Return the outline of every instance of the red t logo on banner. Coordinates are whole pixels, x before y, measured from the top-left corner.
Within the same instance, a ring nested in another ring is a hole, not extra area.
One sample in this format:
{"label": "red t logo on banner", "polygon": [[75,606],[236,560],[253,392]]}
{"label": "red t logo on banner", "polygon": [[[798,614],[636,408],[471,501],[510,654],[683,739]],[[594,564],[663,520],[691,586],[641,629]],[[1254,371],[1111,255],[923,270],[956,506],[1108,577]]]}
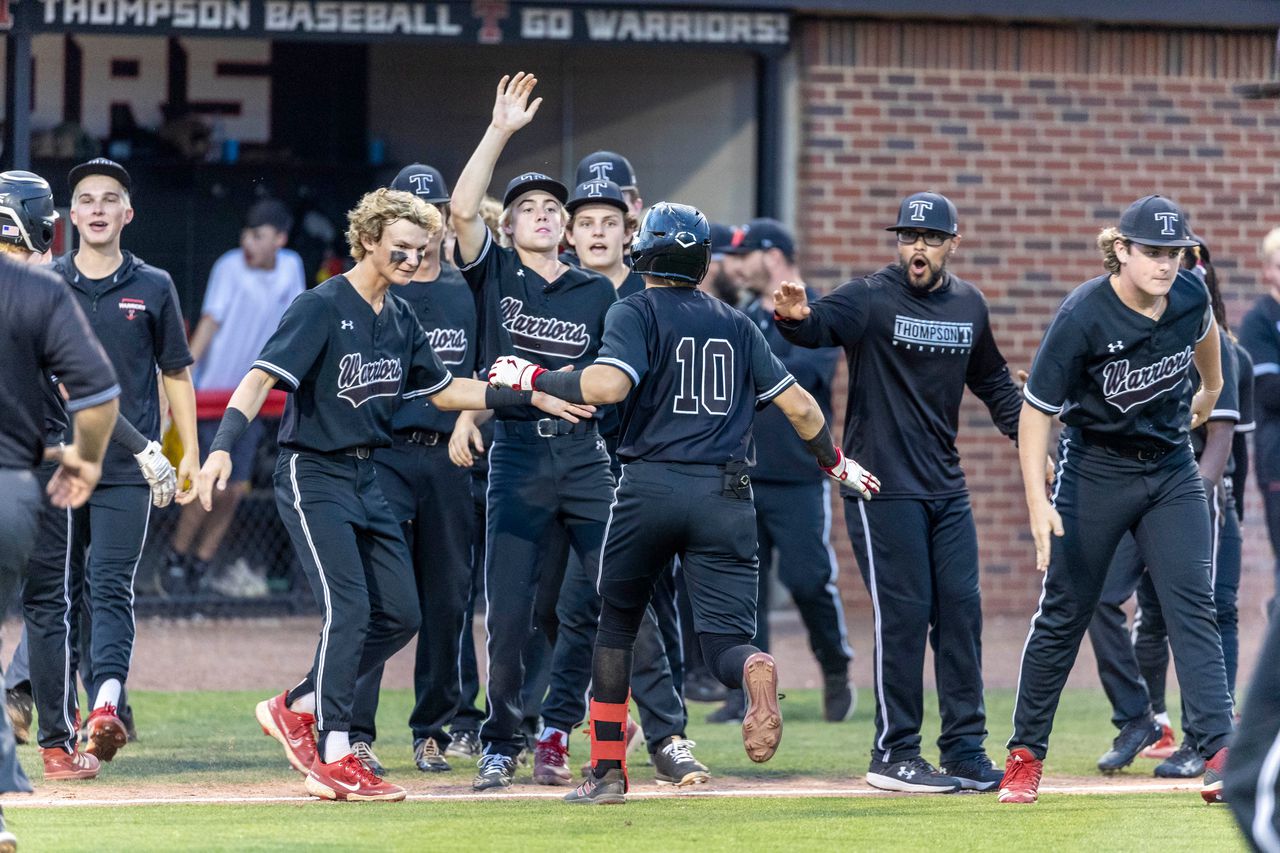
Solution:
{"label": "red t logo on banner", "polygon": [[0,30],[10,30],[13,26],[13,19],[10,7],[10,0],[0,0]]}
{"label": "red t logo on banner", "polygon": [[[481,25],[478,35],[478,41],[482,44],[497,44],[502,42],[503,35],[500,22],[509,16],[509,0],[472,0],[472,14],[481,20]],[[8,0],[0,0],[6,4]]]}

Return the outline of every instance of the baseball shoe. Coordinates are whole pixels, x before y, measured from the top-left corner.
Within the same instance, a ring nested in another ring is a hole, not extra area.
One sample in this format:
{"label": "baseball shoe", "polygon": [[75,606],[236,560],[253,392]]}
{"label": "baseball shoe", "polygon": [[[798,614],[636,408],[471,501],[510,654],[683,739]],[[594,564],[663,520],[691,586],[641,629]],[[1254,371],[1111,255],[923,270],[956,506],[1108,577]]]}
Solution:
{"label": "baseball shoe", "polygon": [[848,720],[853,714],[856,707],[856,691],[852,685],[846,673],[836,673],[824,676],[823,697],[823,717],[828,722],[842,722]]}
{"label": "baseball shoe", "polygon": [[361,741],[351,742],[352,753],[367,767],[370,772],[379,777],[383,777],[387,775],[385,768],[380,762],[373,750],[371,744]]}
{"label": "baseball shoe", "polygon": [[445,751],[445,755],[449,757],[466,758],[478,758],[482,751],[482,746],[477,732],[469,731],[451,732],[451,741]]}
{"label": "baseball shoe", "polygon": [[872,761],[865,778],[867,783],[873,787],[883,790],[918,793],[953,793],[961,789],[961,783],[959,779],[941,772],[919,755],[911,758],[890,762]]}
{"label": "baseball shoe", "polygon": [[308,793],[321,799],[352,801],[403,801],[407,793],[402,787],[386,782],[372,771],[352,752],[337,761],[326,764],[317,759],[307,774],[305,784]]}
{"label": "baseball shoe", "polygon": [[737,724],[742,722],[745,711],[745,696],[742,689],[728,691],[728,695],[721,707],[707,715],[705,721],[710,724],[728,723]]}
{"label": "baseball shoe", "polygon": [[1011,751],[1007,760],[1005,772],[1000,784],[998,799],[999,803],[1035,803],[1038,798],[1038,788],[1043,772],[1043,762],[1035,757],[1027,748],[1020,747]]}
{"label": "baseball shoe", "polygon": [[441,754],[437,739],[429,738],[416,738],[413,745],[415,765],[420,772],[450,772],[452,768],[444,756],[448,753]]}
{"label": "baseball shoe", "polygon": [[[644,733],[641,725],[628,715],[626,727],[626,755],[630,756],[644,740]],[[581,775],[585,778],[591,773],[592,765],[590,758],[581,766]],[[587,726],[582,733],[589,739],[591,730]],[[649,763],[653,763],[651,757]]]}
{"label": "baseball shoe", "polygon": [[572,776],[567,764],[569,753],[566,735],[561,732],[556,732],[538,741],[535,747],[535,754],[533,776],[535,783],[543,785],[570,785]]}
{"label": "baseball shoe", "polygon": [[680,787],[706,783],[711,778],[708,768],[695,758],[692,752],[695,742],[677,735],[673,735],[661,741],[652,756],[652,762],[655,768],[655,778],[659,785],[669,785]]}
{"label": "baseball shoe", "polygon": [[622,804],[626,803],[627,782],[624,773],[619,769],[611,769],[598,779],[593,772],[573,791],[564,796],[564,801],[571,804],[594,805],[607,805]]}
{"label": "baseball shoe", "polygon": [[255,715],[265,734],[274,738],[284,747],[286,757],[293,768],[299,772],[308,775],[316,761],[317,751],[314,729],[315,718],[312,714],[293,712],[287,706],[287,691],[260,703],[256,706]]}
{"label": "baseball shoe", "polygon": [[1144,747],[1153,744],[1161,738],[1161,727],[1150,716],[1127,722],[1113,741],[1112,748],[1100,757],[1097,762],[1098,769],[1105,774],[1113,774],[1130,765]]}
{"label": "baseball shoe", "polygon": [[1154,775],[1161,778],[1194,778],[1204,775],[1206,771],[1206,763],[1199,753],[1195,746],[1184,739],[1183,744],[1170,756],[1155,768]]}
{"label": "baseball shoe", "polygon": [[700,702],[723,702],[729,697],[729,690],[707,670],[700,668],[686,672],[684,683],[684,692],[686,700]]}
{"label": "baseball shoe", "polygon": [[778,703],[776,663],[771,656],[763,652],[758,652],[748,657],[743,666],[743,683],[746,702],[742,725],[743,743],[749,758],[756,763],[766,762],[774,756],[782,737],[782,718]]}
{"label": "baseball shoe", "polygon": [[118,750],[128,742],[127,730],[117,714],[116,705],[106,704],[91,712],[86,724],[88,735],[88,744],[85,751],[100,761],[111,761]]}
{"label": "baseball shoe", "polygon": [[100,763],[94,755],[79,751],[69,753],[59,747],[40,749],[44,767],[44,777],[46,781],[59,780],[95,779],[100,769]]}
{"label": "baseball shoe", "polygon": [[13,833],[6,828],[2,810],[0,810],[0,853],[16,853],[17,849],[17,840]]}
{"label": "baseball shoe", "polygon": [[1206,762],[1201,793],[1202,799],[1209,804],[1224,803],[1223,790],[1224,774],[1228,756],[1228,748],[1222,747]]}
{"label": "baseball shoe", "polygon": [[30,728],[33,717],[33,698],[29,685],[19,686],[6,691],[6,710],[14,735],[15,741],[19,744],[27,744],[30,739]]}
{"label": "baseball shoe", "polygon": [[1158,760],[1169,759],[1177,750],[1177,740],[1173,730],[1169,725],[1161,724],[1161,736],[1159,740],[1143,749],[1138,755],[1143,758]]}
{"label": "baseball shoe", "polygon": [[961,789],[982,792],[987,792],[995,790],[1003,778],[1003,772],[995,767],[989,757],[984,752],[974,757],[963,761],[950,762],[940,769],[941,773],[955,778],[960,784]]}
{"label": "baseball shoe", "polygon": [[500,788],[509,788],[512,784],[516,766],[516,761],[514,757],[495,753],[482,755],[478,763],[479,770],[473,781],[472,786],[474,791],[482,791]]}

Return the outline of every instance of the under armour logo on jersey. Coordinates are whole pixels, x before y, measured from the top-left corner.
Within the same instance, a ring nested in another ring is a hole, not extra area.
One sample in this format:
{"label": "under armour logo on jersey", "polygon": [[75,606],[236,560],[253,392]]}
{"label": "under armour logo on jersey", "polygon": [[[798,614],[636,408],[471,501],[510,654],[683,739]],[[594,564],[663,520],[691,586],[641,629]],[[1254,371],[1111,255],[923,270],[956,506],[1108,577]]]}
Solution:
{"label": "under armour logo on jersey", "polygon": [[607,187],[608,181],[598,178],[593,180],[585,182],[580,186],[580,189],[586,189],[587,197],[594,198],[603,198],[603,190]]}
{"label": "under armour logo on jersey", "polygon": [[612,171],[613,163],[606,161],[596,163],[592,163],[587,168],[595,175],[595,179],[599,181],[605,181],[609,180],[609,173]]}
{"label": "under armour logo on jersey", "polygon": [[434,175],[426,173],[409,175],[409,180],[414,186],[414,193],[420,195],[431,195],[431,185],[434,181]]}
{"label": "under armour logo on jersey", "polygon": [[1118,340],[1107,345],[1107,346],[1110,353],[1114,353],[1122,349],[1124,345],[1122,340]]}
{"label": "under armour logo on jersey", "polygon": [[349,330],[354,329],[354,322],[349,320],[342,320],[340,324],[341,329],[345,330]]}
{"label": "under armour logo on jersey", "polygon": [[933,202],[925,200],[912,200],[908,205],[912,210],[911,221],[926,221],[925,211],[933,209]]}
{"label": "under armour logo on jersey", "polygon": [[1173,225],[1179,221],[1179,215],[1175,212],[1158,212],[1154,214],[1155,218],[1162,223],[1161,236],[1179,236]]}

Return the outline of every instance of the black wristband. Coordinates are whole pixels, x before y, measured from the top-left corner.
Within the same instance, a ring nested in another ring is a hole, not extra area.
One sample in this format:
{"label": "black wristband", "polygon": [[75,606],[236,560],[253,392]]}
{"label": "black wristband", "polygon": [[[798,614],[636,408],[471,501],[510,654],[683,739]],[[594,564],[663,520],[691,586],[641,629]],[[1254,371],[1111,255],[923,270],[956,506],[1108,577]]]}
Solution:
{"label": "black wristband", "polygon": [[531,405],[533,391],[520,391],[509,388],[499,388],[488,385],[485,392],[485,406],[489,409],[493,409]]}
{"label": "black wristband", "polygon": [[547,371],[539,374],[533,384],[536,389],[571,403],[586,404],[581,387],[582,371]]}
{"label": "black wristband", "polygon": [[111,441],[124,447],[132,454],[136,455],[144,451],[149,443],[147,438],[140,433],[123,415],[118,415],[111,436]]}
{"label": "black wristband", "polygon": [[238,409],[229,406],[225,412],[214,438],[209,447],[209,452],[222,451],[230,452],[247,428],[249,421],[245,414]]}
{"label": "black wristband", "polygon": [[811,438],[804,442],[814,456],[821,467],[830,468],[836,465],[839,460],[838,450],[834,444],[828,425],[824,422],[819,432]]}

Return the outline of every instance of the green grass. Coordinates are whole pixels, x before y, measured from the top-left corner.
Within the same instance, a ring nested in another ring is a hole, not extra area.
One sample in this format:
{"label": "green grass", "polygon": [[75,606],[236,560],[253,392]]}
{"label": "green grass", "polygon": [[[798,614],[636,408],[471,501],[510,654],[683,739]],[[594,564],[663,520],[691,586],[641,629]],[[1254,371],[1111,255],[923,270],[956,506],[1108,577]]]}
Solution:
{"label": "green grass", "polygon": [[[1034,807],[999,806],[991,796],[639,799],[619,808],[572,808],[553,801],[515,799],[498,794],[481,801],[354,805],[321,803],[23,808],[21,798],[6,798],[8,822],[27,850],[79,850],[101,838],[120,850],[375,848],[382,850],[673,850],[720,851],[803,849],[926,851],[1075,850],[1244,851],[1227,809],[1205,807],[1194,793],[1128,795],[1047,795]],[[252,718],[252,705],[263,696],[247,693],[139,693],[133,700],[142,737],[105,768],[102,778],[73,788],[84,798],[134,788],[141,797],[163,794],[156,786],[172,783],[193,794],[204,784],[232,791],[242,783],[283,782],[282,792],[302,794],[299,777],[287,768],[275,742],[263,736]],[[868,690],[853,721],[839,726],[822,723],[815,691],[792,691],[783,703],[786,732],[779,754],[768,765],[753,765],[744,755],[737,727],[704,725],[700,720],[712,706],[693,705],[690,732],[715,779],[755,779],[781,784],[819,786],[865,773],[872,730]],[[1047,768],[1048,774],[1095,775],[1094,763],[1114,735],[1102,693],[1079,691],[1064,695]],[[413,768],[408,731],[403,726],[412,699],[407,691],[386,691],[380,711],[378,753],[394,779],[424,791],[424,777]],[[988,693],[992,756],[1001,760],[1012,706],[1011,690]],[[467,793],[473,768],[455,760],[455,772],[429,780],[439,793]],[[30,746],[20,748],[19,756],[41,788],[38,753]],[[935,761],[936,713],[929,714],[925,728],[925,755]],[[635,761],[632,779],[643,786],[652,780],[651,769]],[[586,738],[573,736],[574,764],[586,757]],[[517,789],[532,790],[527,768],[517,776]],[[1137,779],[1152,763],[1140,761],[1131,774]]]}

